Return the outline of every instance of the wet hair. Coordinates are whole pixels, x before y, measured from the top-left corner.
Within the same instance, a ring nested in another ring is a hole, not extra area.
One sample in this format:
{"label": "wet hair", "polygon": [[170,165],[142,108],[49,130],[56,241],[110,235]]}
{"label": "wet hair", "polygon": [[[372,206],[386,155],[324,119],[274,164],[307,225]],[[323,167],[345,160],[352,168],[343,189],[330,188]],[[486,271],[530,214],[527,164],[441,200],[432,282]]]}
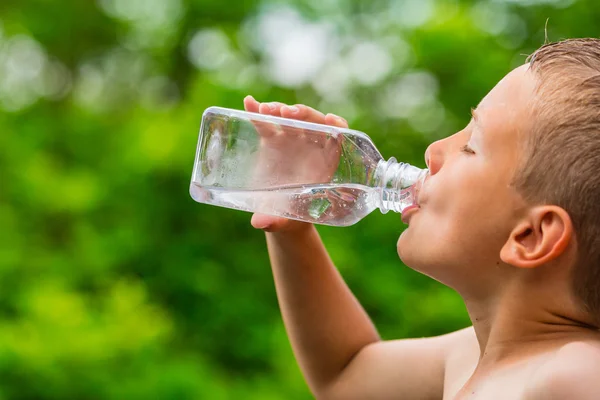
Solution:
{"label": "wet hair", "polygon": [[544,45],[528,57],[529,67],[536,78],[535,99],[532,106],[531,130],[528,134],[522,164],[514,177],[514,185],[529,201],[558,205],[568,212],[573,222],[577,244],[577,262],[573,272],[573,292],[587,311],[593,316],[596,323],[600,326],[600,39],[571,39]]}

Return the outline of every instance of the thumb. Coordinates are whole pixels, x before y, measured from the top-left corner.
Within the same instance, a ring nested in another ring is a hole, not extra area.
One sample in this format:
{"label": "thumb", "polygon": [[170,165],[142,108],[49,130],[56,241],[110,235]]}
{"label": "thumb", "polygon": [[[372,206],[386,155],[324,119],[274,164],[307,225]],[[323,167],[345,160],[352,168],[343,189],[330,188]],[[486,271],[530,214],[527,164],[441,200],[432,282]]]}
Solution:
{"label": "thumb", "polygon": [[254,213],[251,219],[251,225],[256,229],[261,229],[266,230],[270,228],[272,226],[273,222],[273,217],[267,215]]}
{"label": "thumb", "polygon": [[303,228],[311,225],[309,223],[291,220],[286,218],[267,215],[261,214],[253,214],[251,221],[252,226],[257,229],[260,229],[266,232],[283,232],[299,230]]}

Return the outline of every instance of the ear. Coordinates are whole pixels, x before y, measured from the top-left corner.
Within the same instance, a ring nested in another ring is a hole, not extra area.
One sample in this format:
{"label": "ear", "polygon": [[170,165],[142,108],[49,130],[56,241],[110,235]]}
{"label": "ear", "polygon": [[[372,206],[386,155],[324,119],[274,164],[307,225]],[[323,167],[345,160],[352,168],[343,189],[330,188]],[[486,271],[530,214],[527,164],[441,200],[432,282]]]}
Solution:
{"label": "ear", "polygon": [[521,268],[534,268],[545,264],[563,254],[573,237],[573,228],[571,218],[562,207],[545,205],[534,208],[522,219],[512,231],[507,241],[500,252],[500,258],[506,263]]}

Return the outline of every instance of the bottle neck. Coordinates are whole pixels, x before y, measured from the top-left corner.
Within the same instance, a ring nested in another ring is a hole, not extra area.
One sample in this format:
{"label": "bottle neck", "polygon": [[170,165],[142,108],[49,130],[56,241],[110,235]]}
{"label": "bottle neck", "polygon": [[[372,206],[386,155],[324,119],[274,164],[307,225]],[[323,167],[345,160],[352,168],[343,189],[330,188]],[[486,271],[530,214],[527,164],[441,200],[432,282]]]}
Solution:
{"label": "bottle neck", "polygon": [[378,194],[377,198],[379,207],[382,213],[386,213],[390,210],[400,213],[407,207],[418,204],[418,196],[423,182],[428,174],[428,170],[418,168],[406,163],[397,162],[396,158],[392,157],[388,161],[380,160],[375,171],[375,186]]}

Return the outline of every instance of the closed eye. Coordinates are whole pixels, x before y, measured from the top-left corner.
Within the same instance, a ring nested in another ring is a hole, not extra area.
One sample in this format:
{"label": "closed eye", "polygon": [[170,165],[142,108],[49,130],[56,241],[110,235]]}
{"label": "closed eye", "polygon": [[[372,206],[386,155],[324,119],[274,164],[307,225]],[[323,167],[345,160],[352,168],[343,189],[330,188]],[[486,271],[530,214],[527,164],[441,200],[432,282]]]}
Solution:
{"label": "closed eye", "polygon": [[470,154],[475,154],[475,151],[468,146],[468,144],[465,144],[465,145],[461,147],[461,151]]}

